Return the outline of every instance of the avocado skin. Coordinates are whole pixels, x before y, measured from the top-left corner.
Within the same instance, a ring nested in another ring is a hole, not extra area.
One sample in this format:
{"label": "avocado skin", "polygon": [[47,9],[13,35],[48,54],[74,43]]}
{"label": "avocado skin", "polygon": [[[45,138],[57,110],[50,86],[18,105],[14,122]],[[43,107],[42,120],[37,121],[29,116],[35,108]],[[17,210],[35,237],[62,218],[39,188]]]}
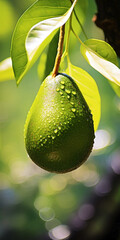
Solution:
{"label": "avocado skin", "polygon": [[24,136],[26,149],[31,159],[40,167],[46,170],[51,172],[62,173],[68,172],[73,170],[80,166],[88,157],[92,149],[94,140],[94,129],[93,124],[92,115],[86,102],[83,96],[78,87],[72,78],[68,75],[59,73],[56,77],[49,76],[45,79],[41,85],[37,95],[28,114],[25,125],[24,132]]}

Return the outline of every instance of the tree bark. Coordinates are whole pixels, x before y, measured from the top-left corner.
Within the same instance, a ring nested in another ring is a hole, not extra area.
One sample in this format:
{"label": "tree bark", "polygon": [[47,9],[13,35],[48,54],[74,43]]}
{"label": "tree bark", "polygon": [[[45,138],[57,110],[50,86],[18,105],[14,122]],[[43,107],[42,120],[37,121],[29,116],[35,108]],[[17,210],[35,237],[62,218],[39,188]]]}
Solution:
{"label": "tree bark", "polygon": [[103,30],[105,36],[105,40],[113,47],[119,57],[120,57],[120,0],[95,0],[97,7],[97,12],[95,18],[94,16],[94,21],[97,26]]}

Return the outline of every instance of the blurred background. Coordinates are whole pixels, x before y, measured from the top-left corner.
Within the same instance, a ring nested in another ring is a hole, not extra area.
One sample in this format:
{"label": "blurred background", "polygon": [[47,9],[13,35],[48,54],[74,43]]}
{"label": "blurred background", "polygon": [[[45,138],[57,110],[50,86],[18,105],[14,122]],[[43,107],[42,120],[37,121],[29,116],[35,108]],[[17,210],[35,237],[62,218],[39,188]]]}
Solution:
{"label": "blurred background", "polygon": [[[101,95],[101,120],[97,132],[93,151],[86,163],[76,170],[66,174],[52,174],[45,171],[36,166],[29,158],[25,150],[23,134],[24,125],[27,113],[36,95],[41,83],[37,73],[37,62],[27,74],[17,88],[15,80],[11,80],[0,82],[0,240],[45,240],[49,239],[58,240],[62,239],[77,240],[90,240],[99,239],[103,240],[109,237],[109,239],[120,240],[120,139],[120,98],[115,94],[108,81],[97,72],[90,67],[80,55],[78,41],[70,51],[71,60],[73,64],[81,67],[89,72],[96,81]],[[10,56],[11,37],[16,23],[21,14],[35,1],[32,0],[22,1],[10,0],[0,0],[0,61]],[[94,0],[89,0],[88,12],[85,23],[85,27],[88,37],[93,38],[104,39],[102,31],[96,27],[92,20],[96,10],[96,6]]]}

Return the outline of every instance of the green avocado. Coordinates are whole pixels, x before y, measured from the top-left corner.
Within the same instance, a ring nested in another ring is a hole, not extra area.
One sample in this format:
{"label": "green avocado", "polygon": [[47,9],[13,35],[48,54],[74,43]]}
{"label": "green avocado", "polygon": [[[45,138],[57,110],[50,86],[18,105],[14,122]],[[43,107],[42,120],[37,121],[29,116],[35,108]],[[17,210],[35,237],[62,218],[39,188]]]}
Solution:
{"label": "green avocado", "polygon": [[35,163],[40,167],[46,170],[51,172],[62,173],[68,172],[73,170],[80,166],[88,157],[92,149],[94,140],[94,130],[92,116],[88,106],[83,96],[78,87],[72,78],[64,73],[60,73],[55,77],[49,76],[45,79],[41,85],[37,95],[29,112],[26,120],[24,132],[25,144],[28,154],[33,161]]}

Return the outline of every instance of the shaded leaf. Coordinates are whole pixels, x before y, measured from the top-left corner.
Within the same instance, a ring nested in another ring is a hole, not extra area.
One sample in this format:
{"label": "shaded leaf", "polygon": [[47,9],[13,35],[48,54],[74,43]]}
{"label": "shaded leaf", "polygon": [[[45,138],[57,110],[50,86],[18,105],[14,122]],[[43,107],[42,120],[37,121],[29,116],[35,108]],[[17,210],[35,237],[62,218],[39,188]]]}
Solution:
{"label": "shaded leaf", "polygon": [[94,39],[87,39],[81,46],[81,52],[84,57],[90,65],[104,76],[109,80],[117,84],[118,85],[120,85],[120,69],[116,66],[118,66],[117,56],[115,52],[111,46],[107,43],[103,41]]}
{"label": "shaded leaf", "polygon": [[[74,8],[73,14],[72,17],[72,25],[74,29],[75,27],[75,31],[77,35],[81,35],[79,34],[83,31],[82,30],[81,26],[83,26],[85,21],[88,7],[88,0],[78,0]],[[71,34],[70,39],[70,47],[73,47],[77,39],[76,38],[73,34]],[[66,32],[67,34],[67,31]]]}
{"label": "shaded leaf", "polygon": [[120,86],[119,86],[114,83],[110,81],[109,82],[110,84],[117,96],[120,97]]}
{"label": "shaded leaf", "polygon": [[54,65],[57,52],[58,44],[59,36],[59,32],[57,32],[57,33],[54,37],[50,43],[48,47],[47,56],[47,58],[45,70],[45,76],[44,78],[48,76],[53,69]]}
{"label": "shaded leaf", "polygon": [[38,71],[38,75],[41,82],[45,79],[45,75],[46,65],[47,57],[47,53],[45,51],[41,54],[40,58],[37,70]]}
{"label": "shaded leaf", "polygon": [[93,116],[94,126],[94,128],[96,131],[100,120],[101,110],[101,102],[99,92],[95,81],[87,72],[80,68],[75,66],[70,63],[68,63],[68,68],[66,69],[66,73],[72,77],[74,79],[82,93],[90,109]]}

